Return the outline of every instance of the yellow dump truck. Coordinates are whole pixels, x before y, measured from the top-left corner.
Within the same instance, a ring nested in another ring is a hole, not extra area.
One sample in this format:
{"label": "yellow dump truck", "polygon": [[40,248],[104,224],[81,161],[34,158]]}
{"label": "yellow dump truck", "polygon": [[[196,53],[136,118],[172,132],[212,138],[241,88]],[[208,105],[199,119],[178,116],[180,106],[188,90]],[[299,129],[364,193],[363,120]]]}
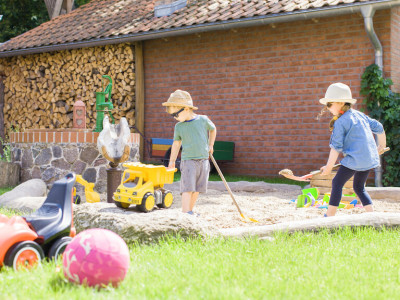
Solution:
{"label": "yellow dump truck", "polygon": [[146,212],[152,211],[155,205],[161,208],[167,208],[171,207],[173,201],[173,197],[171,192],[163,188],[165,184],[169,184],[173,183],[174,175],[177,169],[166,170],[166,166],[137,163],[124,163],[123,165],[126,169],[123,174],[121,182],[114,194],[113,199],[118,208],[127,208],[132,204],[136,204],[141,211]]}

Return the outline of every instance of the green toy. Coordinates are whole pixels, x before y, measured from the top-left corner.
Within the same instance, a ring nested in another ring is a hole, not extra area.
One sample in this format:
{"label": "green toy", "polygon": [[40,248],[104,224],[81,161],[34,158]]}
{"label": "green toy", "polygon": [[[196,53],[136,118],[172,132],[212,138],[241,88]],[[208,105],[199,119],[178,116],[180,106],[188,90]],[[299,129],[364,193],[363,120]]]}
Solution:
{"label": "green toy", "polygon": [[316,201],[319,197],[319,192],[318,188],[314,187],[315,188],[302,189],[302,193],[303,195],[307,195],[309,193],[313,196]]}
{"label": "green toy", "polygon": [[[109,80],[109,82],[104,90],[103,86],[104,80],[102,79],[102,92],[96,92],[96,110],[97,114],[96,121],[96,127],[94,131],[95,132],[100,132],[103,130],[103,126],[104,112],[108,112],[112,120],[112,123],[115,124],[115,122],[114,118],[111,113],[112,108],[113,110],[113,105],[111,101],[112,84],[112,80],[110,76],[104,74],[101,78],[105,78]],[[106,101],[106,96],[108,93],[108,101]]]}
{"label": "green toy", "polygon": [[305,195],[300,195],[297,197],[296,206],[298,208],[304,207],[304,206],[306,202],[306,198],[309,196]]}

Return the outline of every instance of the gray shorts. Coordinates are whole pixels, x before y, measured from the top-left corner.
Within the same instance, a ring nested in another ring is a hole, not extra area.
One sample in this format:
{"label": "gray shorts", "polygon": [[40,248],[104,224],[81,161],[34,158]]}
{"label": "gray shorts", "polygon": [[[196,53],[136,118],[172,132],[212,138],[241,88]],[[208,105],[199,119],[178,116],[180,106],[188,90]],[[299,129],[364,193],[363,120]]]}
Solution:
{"label": "gray shorts", "polygon": [[189,192],[194,192],[207,193],[207,185],[209,176],[210,168],[210,164],[208,159],[197,159],[195,160],[182,160],[180,166],[181,173],[180,188],[180,193]]}

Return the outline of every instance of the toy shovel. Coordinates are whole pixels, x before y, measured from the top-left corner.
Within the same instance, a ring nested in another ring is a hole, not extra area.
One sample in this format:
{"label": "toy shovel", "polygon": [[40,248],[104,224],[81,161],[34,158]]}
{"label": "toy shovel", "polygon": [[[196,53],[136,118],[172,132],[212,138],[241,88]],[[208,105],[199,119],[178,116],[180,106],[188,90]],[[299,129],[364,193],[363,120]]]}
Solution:
{"label": "toy shovel", "polygon": [[[298,181],[310,181],[310,178],[314,175],[321,173],[321,170],[319,170],[313,171],[308,174],[301,176],[295,176],[291,170],[289,169],[284,169],[280,171],[279,174],[289,179],[295,180]],[[340,166],[340,164],[337,164],[332,167],[334,168]]]}
{"label": "toy shovel", "polygon": [[223,175],[212,154],[210,154],[210,157],[223,182],[233,201],[242,218],[246,221],[249,222],[257,222],[258,224],[258,221],[254,219],[248,217],[243,214],[236,201],[232,192]]}
{"label": "toy shovel", "polygon": [[[289,179],[295,180],[298,181],[310,181],[310,178],[314,175],[321,173],[321,170],[319,170],[313,171],[306,175],[300,176],[295,176],[291,170],[289,169],[284,169],[280,171],[279,174]],[[391,148],[388,147],[384,148],[382,153],[380,153],[380,155],[390,150],[390,149]],[[334,168],[340,166],[340,164],[337,164],[332,167]]]}

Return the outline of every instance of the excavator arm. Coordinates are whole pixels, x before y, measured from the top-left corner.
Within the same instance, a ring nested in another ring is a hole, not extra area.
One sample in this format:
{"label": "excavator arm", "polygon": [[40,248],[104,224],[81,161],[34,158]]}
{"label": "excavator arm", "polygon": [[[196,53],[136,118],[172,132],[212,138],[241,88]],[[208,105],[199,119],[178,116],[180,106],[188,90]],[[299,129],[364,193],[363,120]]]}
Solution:
{"label": "excavator arm", "polygon": [[84,186],[85,190],[86,203],[87,202],[91,203],[100,202],[100,197],[98,193],[94,191],[94,183],[91,183],[83,179],[84,178],[80,175],[76,175],[76,182],[77,182],[83,186]]}

